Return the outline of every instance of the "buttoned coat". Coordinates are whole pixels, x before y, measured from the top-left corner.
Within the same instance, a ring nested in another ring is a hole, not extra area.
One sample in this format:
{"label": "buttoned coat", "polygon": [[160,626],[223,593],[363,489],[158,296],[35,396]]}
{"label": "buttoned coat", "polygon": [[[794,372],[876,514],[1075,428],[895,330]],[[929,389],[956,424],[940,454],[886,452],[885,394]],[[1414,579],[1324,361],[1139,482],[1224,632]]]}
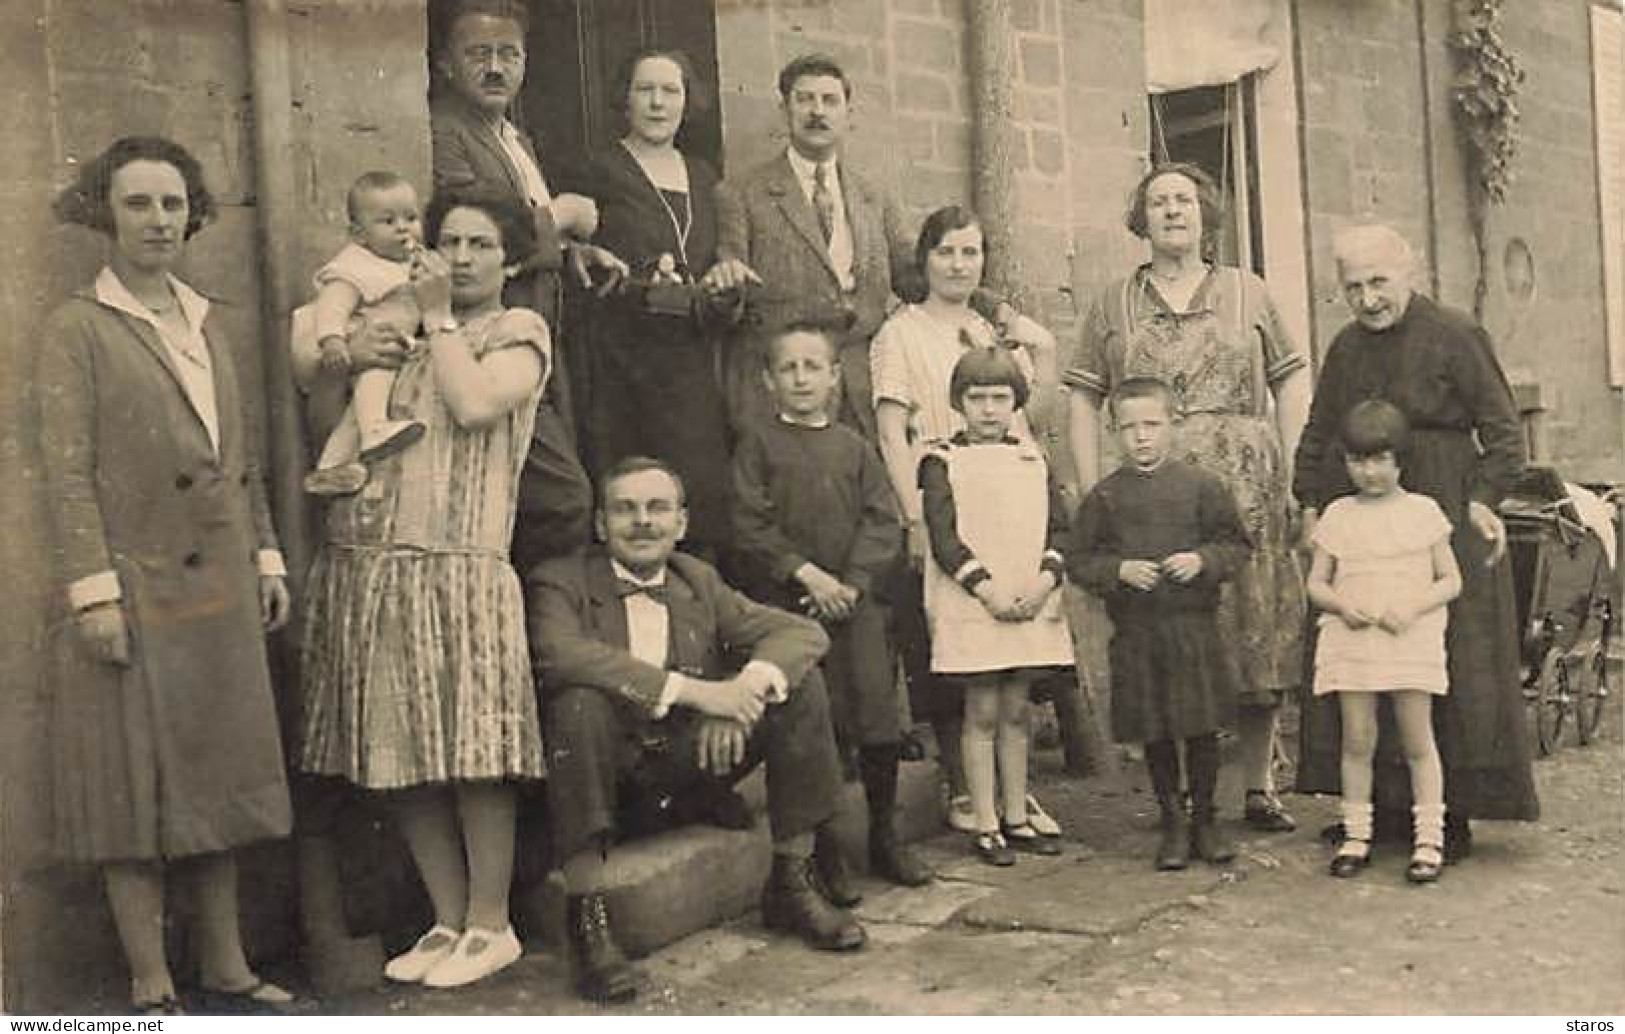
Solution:
{"label": "buttoned coat", "polygon": [[[277,548],[263,479],[242,419],[244,409],[230,350],[219,333],[215,302],[202,328],[211,359],[220,441],[216,450],[154,326],[105,304],[85,289],[53,313],[36,353],[41,453],[59,586],[52,625],[57,666],[50,689],[57,849],[67,857],[91,860],[174,857],[220,850],[289,831],[290,813],[260,612],[257,553]],[[97,663],[80,643],[67,604],[67,585],[105,571],[116,572],[132,643],[129,667]]]}
{"label": "buttoned coat", "polygon": [[887,314],[896,283],[913,272],[912,242],[904,234],[900,212],[892,199],[846,161],[838,164],[839,179],[853,243],[853,291],[843,292],[811,204],[795,174],[787,155],[783,153],[736,178],[723,181],[718,194],[718,258],[742,260],[762,278],[762,286],[752,286],[745,310],[744,339],[730,371],[730,401],[737,422],[772,414],[760,379],[762,336],[794,319],[845,314],[852,320],[842,353],[843,389],[851,417],[870,440],[874,438],[873,400],[869,397],[868,344]]}

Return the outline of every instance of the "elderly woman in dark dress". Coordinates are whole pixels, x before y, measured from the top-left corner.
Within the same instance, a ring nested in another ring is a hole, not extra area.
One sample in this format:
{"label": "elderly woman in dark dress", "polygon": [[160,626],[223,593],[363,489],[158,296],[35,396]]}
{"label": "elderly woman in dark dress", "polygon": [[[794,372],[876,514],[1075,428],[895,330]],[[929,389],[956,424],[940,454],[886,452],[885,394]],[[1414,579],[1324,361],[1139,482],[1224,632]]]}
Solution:
{"label": "elderly woman in dark dress", "polygon": [[[1511,394],[1486,333],[1466,316],[1412,291],[1415,262],[1408,244],[1389,227],[1365,226],[1346,230],[1336,241],[1339,278],[1355,321],[1336,335],[1324,359],[1309,418],[1297,451],[1295,489],[1309,522],[1332,500],[1351,491],[1336,435],[1348,410],[1365,399],[1381,398],[1401,408],[1413,427],[1410,445],[1400,464],[1404,488],[1433,497],[1454,527],[1452,543],[1463,579],[1461,595],[1450,605],[1447,638],[1449,690],[1434,701],[1434,723],[1445,774],[1445,861],[1457,861],[1471,849],[1470,818],[1535,820],[1539,813],[1526,742],[1525,716],[1518,675],[1518,641],[1510,565],[1505,563],[1506,535],[1495,509],[1523,468],[1522,434]],[[1337,792],[1339,787],[1337,710],[1316,700],[1304,712],[1298,789],[1307,792]],[[1373,798],[1382,826],[1408,829],[1409,783],[1394,731],[1386,721],[1380,737]]]}
{"label": "elderly woman in dark dress", "polygon": [[235,847],[289,833],[291,817],[263,636],[285,623],[291,607],[263,481],[245,428],[232,348],[221,332],[217,304],[173,276],[187,240],[213,218],[214,207],[195,159],[179,145],[157,136],[123,138],[89,164],[55,203],[59,219],[98,230],[112,240],[111,258],[93,282],[53,313],[36,356],[42,460],[65,617],[50,701],[56,848],[67,859],[99,865],[131,977],[131,1005],[137,1012],[180,1013],[164,941],[166,873],[188,877],[195,898],[203,1008],[236,1010],[288,1006],[289,993],[259,979],[246,961],[239,931]]}
{"label": "elderly woman in dark dress", "polygon": [[[705,162],[682,153],[675,144],[686,114],[702,111],[708,100],[688,58],[678,50],[647,48],[632,53],[619,67],[614,95],[628,127],[622,138],[592,159],[585,179],[573,187],[597,203],[600,223],[594,240],[630,266],[632,285],[592,304],[587,446],[592,470],[601,471],[630,455],[649,455],[670,462],[689,488],[689,542],[703,551],[714,551],[727,527],[726,488],[730,481],[725,416],[713,342],[707,331],[707,311],[686,304],[696,295],[683,289],[714,262],[717,236],[714,197],[718,176]],[[650,294],[640,286],[652,282],[660,285]]]}

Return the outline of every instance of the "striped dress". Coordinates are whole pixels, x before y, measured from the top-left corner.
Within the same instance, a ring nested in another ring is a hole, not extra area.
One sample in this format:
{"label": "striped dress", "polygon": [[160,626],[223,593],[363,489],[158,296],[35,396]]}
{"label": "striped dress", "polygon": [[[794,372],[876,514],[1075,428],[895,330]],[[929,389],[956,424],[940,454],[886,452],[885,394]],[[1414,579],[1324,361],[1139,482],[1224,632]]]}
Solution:
{"label": "striped dress", "polygon": [[[541,777],[545,772],[536,696],[528,659],[522,589],[508,556],[520,477],[545,376],[531,396],[504,419],[484,429],[460,428],[439,397],[428,355],[420,353],[400,369],[391,398],[391,409],[421,419],[428,431],[419,443],[371,466],[371,480],[358,494],[337,500],[328,512],[326,535],[307,583],[303,656],[305,713],[300,767],[309,772],[339,776],[368,789],[390,789],[453,781]],[[506,347],[532,347],[550,359],[550,338],[544,321],[529,309],[513,309],[469,321],[465,328],[478,357]]]}

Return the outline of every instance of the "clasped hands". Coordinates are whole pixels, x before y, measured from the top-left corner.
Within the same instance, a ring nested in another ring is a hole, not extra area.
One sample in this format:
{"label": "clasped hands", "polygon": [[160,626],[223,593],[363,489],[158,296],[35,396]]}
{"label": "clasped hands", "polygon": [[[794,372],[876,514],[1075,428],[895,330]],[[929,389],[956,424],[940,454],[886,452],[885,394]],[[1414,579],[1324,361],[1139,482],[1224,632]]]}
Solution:
{"label": "clasped hands", "polygon": [[1139,559],[1122,561],[1119,565],[1118,577],[1121,582],[1139,591],[1146,592],[1153,591],[1164,577],[1177,584],[1188,584],[1202,572],[1204,565],[1201,555],[1193,550],[1172,554],[1159,561]]}
{"label": "clasped hands", "polygon": [[712,680],[685,677],[675,703],[693,708],[701,713],[696,745],[698,767],[709,774],[722,775],[736,768],[745,758],[749,732],[764,713],[771,700],[772,682],[760,669],[748,668],[730,679]]}
{"label": "clasped hands", "polygon": [[1036,617],[1051,593],[1059,586],[1059,580],[1052,572],[1041,570],[1012,586],[1008,581],[992,577],[984,579],[976,584],[973,594],[992,617],[999,621],[1014,622],[1027,621]]}
{"label": "clasped hands", "polygon": [[843,621],[851,616],[862,595],[859,589],[844,582],[808,561],[797,569],[794,576],[807,592],[802,601],[813,618],[830,623]]}
{"label": "clasped hands", "polygon": [[1337,613],[1345,626],[1352,630],[1359,630],[1374,626],[1396,636],[1402,634],[1415,622],[1419,615],[1413,607],[1398,605],[1390,605],[1378,612],[1359,605],[1345,602],[1339,606]]}

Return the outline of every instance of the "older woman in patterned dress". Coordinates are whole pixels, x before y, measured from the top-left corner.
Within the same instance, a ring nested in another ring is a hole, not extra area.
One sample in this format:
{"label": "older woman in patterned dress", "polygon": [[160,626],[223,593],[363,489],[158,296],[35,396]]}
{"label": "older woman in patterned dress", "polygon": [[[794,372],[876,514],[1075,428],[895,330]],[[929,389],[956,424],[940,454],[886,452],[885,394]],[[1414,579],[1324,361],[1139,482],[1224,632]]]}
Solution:
{"label": "older woman in patterned dress", "polygon": [[1274,793],[1271,769],[1278,705],[1302,681],[1302,634],[1306,603],[1292,535],[1289,458],[1296,447],[1309,408],[1308,360],[1288,339],[1264,283],[1249,271],[1211,264],[1206,257],[1221,214],[1216,186],[1203,170],[1183,163],[1153,167],[1134,190],[1126,219],[1127,228],[1151,244],[1151,261],[1100,293],[1086,321],[1080,349],[1062,379],[1071,389],[1071,440],[1081,491],[1098,480],[1097,440],[1101,400],[1124,378],[1150,376],[1172,387],[1177,404],[1177,457],[1220,476],[1233,491],[1254,547],[1251,560],[1226,587],[1218,617],[1224,640],[1236,644],[1242,689],[1238,720],[1248,824],[1263,831],[1289,831],[1295,826]]}
{"label": "older woman in patterned dress", "polygon": [[502,307],[501,288],[536,246],[529,216],[503,198],[469,195],[434,200],[426,228],[439,253],[423,253],[412,276],[428,338],[398,373],[391,404],[416,414],[429,428],[421,444],[376,465],[366,488],[335,503],[328,515],[326,540],[311,571],[304,657],[306,716],[302,765],[309,772],[338,776],[368,789],[387,792],[436,914],[436,925],[385,968],[391,980],[457,987],[500,970],[522,954],[508,916],[516,808],[513,781],[543,776],[544,761],[536,699],[527,654],[521,585],[507,557],[519,480],[551,357],[549,332],[541,317],[528,309]]}

